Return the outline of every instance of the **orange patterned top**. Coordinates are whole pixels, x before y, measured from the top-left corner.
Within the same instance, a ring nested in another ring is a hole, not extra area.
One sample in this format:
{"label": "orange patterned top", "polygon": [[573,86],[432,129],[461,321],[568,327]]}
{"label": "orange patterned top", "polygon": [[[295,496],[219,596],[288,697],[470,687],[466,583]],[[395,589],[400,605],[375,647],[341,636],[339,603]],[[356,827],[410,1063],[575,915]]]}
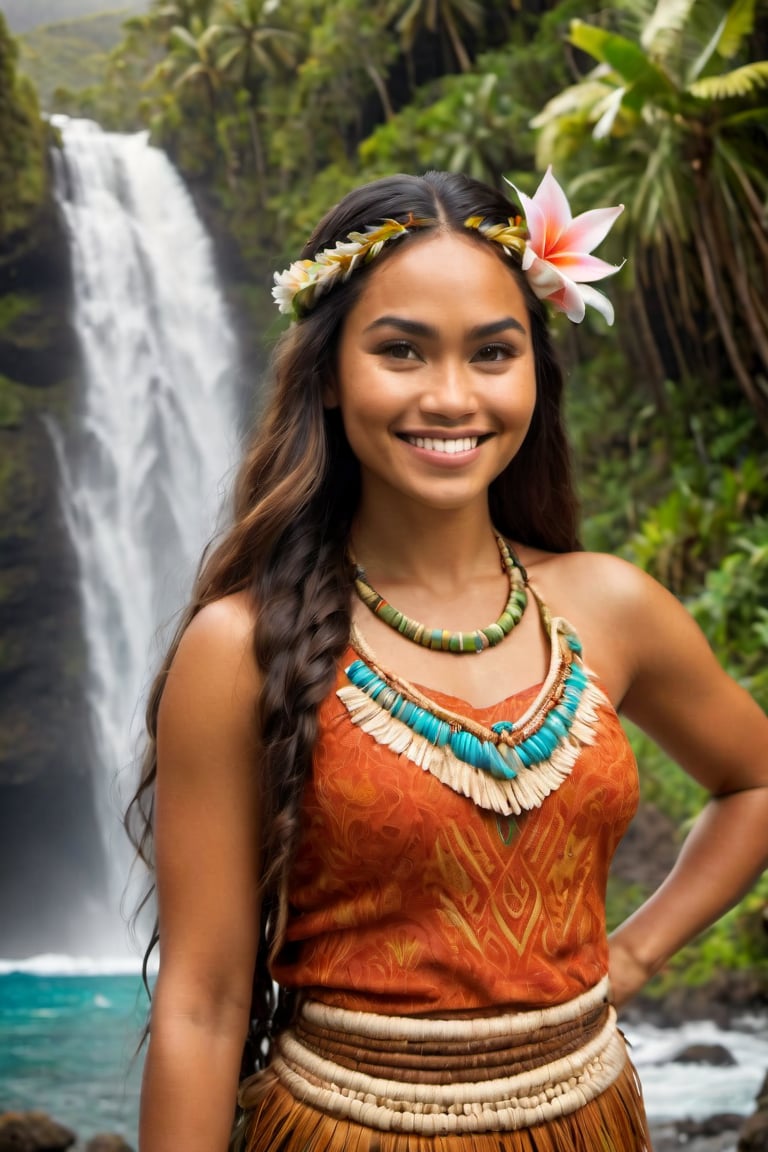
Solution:
{"label": "orange patterned top", "polygon": [[[570,776],[535,810],[511,820],[483,810],[405,758],[380,745],[354,724],[334,691],[322,705],[313,775],[306,785],[302,836],[291,878],[286,942],[272,969],[277,982],[339,1007],[392,1014],[411,1014],[490,1009],[528,1009],[565,1002],[595,984],[607,971],[608,952],[604,916],[605,887],[610,859],[638,804],[637,769],[627,738],[609,701],[600,705],[596,744],[583,748]],[[490,707],[475,708],[447,694],[429,690],[431,699],[486,724],[519,718],[537,694],[538,684]],[[344,666],[357,657],[350,647]]]}

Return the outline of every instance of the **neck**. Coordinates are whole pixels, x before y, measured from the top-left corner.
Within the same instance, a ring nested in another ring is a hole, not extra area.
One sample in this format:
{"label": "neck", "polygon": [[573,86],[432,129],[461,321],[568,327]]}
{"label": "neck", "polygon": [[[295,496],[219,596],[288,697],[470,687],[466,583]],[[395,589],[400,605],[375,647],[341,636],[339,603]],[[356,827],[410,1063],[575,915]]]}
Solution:
{"label": "neck", "polygon": [[493,573],[499,567],[499,554],[487,504],[452,510],[436,510],[413,504],[399,504],[395,515],[392,509],[363,499],[352,532],[352,543],[356,558],[366,569],[371,579],[385,579],[391,582],[418,582],[433,586],[449,586]]}

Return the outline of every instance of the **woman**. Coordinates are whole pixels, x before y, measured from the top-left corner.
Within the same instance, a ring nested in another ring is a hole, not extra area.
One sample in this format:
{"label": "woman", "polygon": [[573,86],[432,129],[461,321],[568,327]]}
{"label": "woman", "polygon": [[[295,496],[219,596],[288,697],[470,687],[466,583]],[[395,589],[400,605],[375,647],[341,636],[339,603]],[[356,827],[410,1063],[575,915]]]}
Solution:
{"label": "woman", "polygon": [[[276,349],[272,402],[239,476],[233,527],[204,564],[195,593],[149,705],[151,747],[136,807],[152,815],[159,912],[161,963],[153,1004],[141,1113],[141,1152],[225,1150],[242,1073],[237,1144],[255,1152],[308,1150],[637,1150],[649,1147],[642,1102],[614,1014],[675,951],[736,901],[763,867],[768,816],[768,719],[721,670],[697,628],[675,599],[641,572],[615,558],[579,551],[575,501],[560,413],[561,379],[547,331],[546,302],[578,321],[587,302],[611,318],[610,304],[586,282],[614,270],[588,254],[621,209],[588,213],[574,221],[550,172],[526,208],[527,228],[503,195],[461,176],[392,177],[358,189],[325,216],[298,262],[276,280],[275,299],[295,320]],[[603,905],[607,864],[637,804],[636,769],[616,715],[618,708],[660,742],[712,795],[666,883],[607,941]]]}

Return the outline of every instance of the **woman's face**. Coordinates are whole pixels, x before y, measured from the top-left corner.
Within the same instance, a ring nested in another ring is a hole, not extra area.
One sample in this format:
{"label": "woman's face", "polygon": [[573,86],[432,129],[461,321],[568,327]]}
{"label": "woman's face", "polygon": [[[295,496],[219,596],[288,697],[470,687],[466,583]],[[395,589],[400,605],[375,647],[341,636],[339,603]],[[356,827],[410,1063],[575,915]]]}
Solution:
{"label": "woman's face", "polygon": [[392,509],[402,499],[437,509],[457,509],[470,505],[487,506],[487,488],[519,450],[531,422],[536,396],[535,371],[528,311],[514,275],[492,249],[455,233],[438,232],[424,238],[410,239],[372,271],[343,324],[337,362],[337,377],[326,398],[328,406],[339,406],[348,441],[360,464],[363,499],[388,500]]}

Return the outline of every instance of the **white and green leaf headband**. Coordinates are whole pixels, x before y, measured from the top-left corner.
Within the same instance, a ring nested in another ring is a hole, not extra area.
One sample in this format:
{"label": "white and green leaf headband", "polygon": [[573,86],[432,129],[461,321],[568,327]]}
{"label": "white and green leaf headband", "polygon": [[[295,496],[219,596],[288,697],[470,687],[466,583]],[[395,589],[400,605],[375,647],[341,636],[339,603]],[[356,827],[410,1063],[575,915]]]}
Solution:
{"label": "white and green leaf headband", "polygon": [[[517,254],[534,294],[578,324],[583,320],[587,304],[599,311],[610,325],[614,321],[614,312],[611,302],[590,283],[616,273],[622,265],[612,265],[592,255],[592,250],[604,239],[624,205],[587,211],[573,218],[567,197],[552,173],[550,165],[533,197],[529,198],[513,185],[526,217],[513,217],[505,224],[489,224],[483,217],[473,216],[464,221],[464,226],[476,230],[502,247],[508,255]],[[321,251],[311,260],[298,260],[281,273],[275,273],[272,293],[281,313],[300,319],[310,311],[319,297],[349,278],[355,269],[373,260],[385,245],[419,228],[433,226],[435,220],[419,219],[411,213],[404,223],[388,218],[362,232],[351,232],[344,241]]]}

